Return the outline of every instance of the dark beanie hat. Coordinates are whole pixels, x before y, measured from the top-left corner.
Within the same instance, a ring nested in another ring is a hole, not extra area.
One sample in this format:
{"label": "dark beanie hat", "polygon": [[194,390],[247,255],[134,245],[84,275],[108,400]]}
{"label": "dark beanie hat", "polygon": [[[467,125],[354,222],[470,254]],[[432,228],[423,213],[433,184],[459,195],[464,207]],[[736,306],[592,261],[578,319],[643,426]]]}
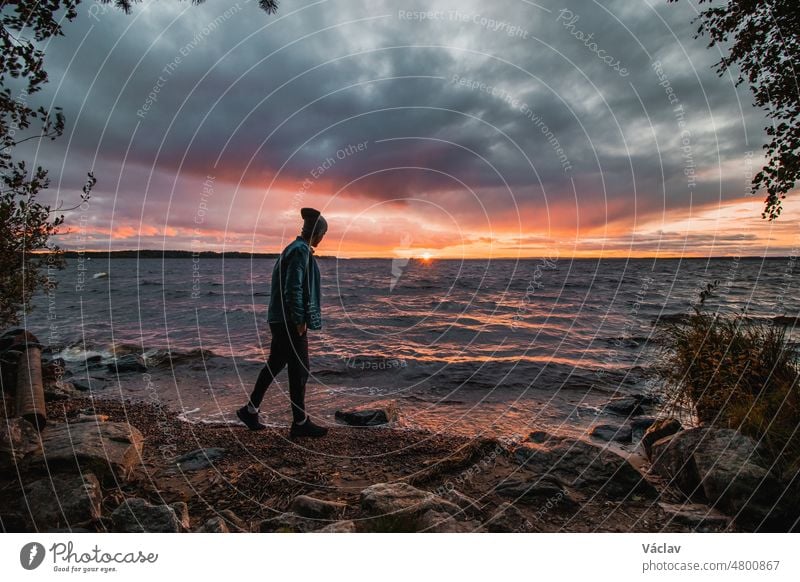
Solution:
{"label": "dark beanie hat", "polygon": [[307,238],[311,238],[312,234],[325,234],[327,231],[327,222],[320,212],[313,208],[305,207],[301,209],[301,217],[303,218],[304,222],[302,229],[302,235]]}

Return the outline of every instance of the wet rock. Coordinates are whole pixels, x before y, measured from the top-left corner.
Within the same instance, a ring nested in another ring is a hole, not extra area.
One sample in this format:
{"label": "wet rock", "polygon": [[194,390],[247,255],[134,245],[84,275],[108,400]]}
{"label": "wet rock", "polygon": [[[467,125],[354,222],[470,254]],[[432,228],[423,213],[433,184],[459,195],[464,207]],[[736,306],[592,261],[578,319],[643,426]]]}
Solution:
{"label": "wet rock", "polygon": [[90,391],[90,387],[88,383],[85,383],[81,381],[75,380],[73,379],[71,382],[73,386],[77,391],[84,392]]}
{"label": "wet rock", "polygon": [[371,486],[361,491],[360,498],[360,503],[363,514],[371,518],[368,526],[372,531],[409,532],[419,531],[422,526],[421,517],[426,511],[436,511],[456,515],[460,512],[460,508],[453,503],[426,491],[421,490],[405,483],[382,483]]}
{"label": "wet rock", "polygon": [[98,355],[93,355],[95,356],[90,356],[85,359],[85,363],[87,368],[91,370],[96,370],[104,367],[102,361],[103,360],[102,356]]}
{"label": "wet rock", "polygon": [[26,499],[31,512],[35,530],[66,527],[87,521],[93,521],[101,516],[102,489],[97,478],[93,473],[85,473],[81,475],[56,475],[35,481],[26,488]]}
{"label": "wet rock", "polygon": [[153,505],[141,498],[128,498],[111,514],[113,525],[115,532],[132,533],[175,533],[189,531],[189,518],[186,503],[179,502],[168,505]]}
{"label": "wet rock", "polygon": [[656,419],[652,417],[640,417],[636,418],[632,418],[629,424],[632,434],[632,441],[636,442],[641,440],[649,427],[653,425],[656,421]]}
{"label": "wet rock", "polygon": [[683,427],[679,421],[673,418],[667,418],[656,421],[649,427],[642,438],[641,444],[647,457],[652,460],[652,446],[656,441],[681,431]]}
{"label": "wet rock", "polygon": [[21,418],[11,418],[0,423],[0,469],[5,470],[15,467],[27,456],[40,450],[39,433],[31,423]]}
{"label": "wet rock", "polygon": [[135,427],[123,422],[108,422],[96,424],[78,422],[80,423],[50,423],[42,433],[42,449],[26,457],[24,461],[27,467],[44,466],[45,460],[50,470],[58,469],[88,471],[93,473],[104,482],[113,482],[127,479],[134,467],[140,464],[143,436]]}
{"label": "wet rock", "polygon": [[107,366],[109,371],[121,374],[125,373],[142,372],[147,371],[147,368],[142,357],[136,354],[127,354],[117,358]]}
{"label": "wet rock", "polygon": [[783,502],[775,506],[785,491],[785,486],[772,471],[756,441],[732,429],[696,428],[680,432],[656,441],[652,446],[653,472],[668,479],[686,494],[703,500],[727,514],[735,517],[737,523],[748,529],[763,530],[782,529],[791,525],[797,519],[798,509],[795,500],[783,498]]}
{"label": "wet rock", "polygon": [[552,436],[541,444],[534,443],[521,445],[515,451],[516,460],[529,470],[539,475],[552,475],[569,487],[581,491],[585,490],[595,493],[601,493],[613,499],[625,498],[634,492],[649,498],[657,497],[657,491],[627,460],[609,449],[593,444],[581,439],[573,439],[565,437]]}
{"label": "wet rock", "polygon": [[539,505],[547,504],[558,505],[560,509],[570,509],[577,506],[577,502],[560,481],[551,475],[534,476],[528,480],[511,479],[498,484],[495,488],[495,492],[501,496],[511,498],[513,503],[521,503]]}
{"label": "wet rock", "polygon": [[645,398],[639,395],[632,395],[611,399],[605,406],[605,411],[625,416],[640,415],[643,411],[642,405]]}
{"label": "wet rock", "polygon": [[397,420],[397,414],[396,407],[392,404],[388,404],[379,408],[358,408],[347,411],[336,411],[335,416],[336,420],[347,425],[363,427],[370,426],[377,426],[390,423]]}
{"label": "wet rock", "polygon": [[319,533],[356,533],[357,530],[354,522],[350,520],[345,520],[343,521],[338,521],[330,524],[316,531]]}
{"label": "wet rock", "polygon": [[292,500],[291,508],[295,513],[303,517],[317,519],[324,519],[328,520],[339,514],[346,508],[346,504],[317,499],[306,495],[299,495]]}
{"label": "wet rock", "polygon": [[179,456],[175,460],[175,464],[177,464],[182,471],[192,471],[202,469],[213,465],[213,462],[222,458],[225,453],[225,449],[216,447],[205,448],[197,449]]}
{"label": "wet rock", "polygon": [[630,443],[632,440],[632,429],[629,427],[610,424],[600,424],[595,426],[590,430],[590,435],[595,438],[605,441],[614,441],[624,443]]}

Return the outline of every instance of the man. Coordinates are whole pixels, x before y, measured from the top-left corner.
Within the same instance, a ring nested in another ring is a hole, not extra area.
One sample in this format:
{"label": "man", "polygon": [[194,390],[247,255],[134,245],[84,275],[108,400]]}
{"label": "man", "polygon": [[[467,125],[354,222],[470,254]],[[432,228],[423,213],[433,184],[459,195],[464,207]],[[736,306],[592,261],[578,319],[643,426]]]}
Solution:
{"label": "man", "polygon": [[278,373],[288,364],[289,389],[293,419],[289,436],[322,437],[329,429],[314,424],[305,411],[305,393],[309,370],[307,329],[318,330],[322,328],[320,294],[320,272],[314,256],[314,247],[318,246],[327,230],[327,223],[318,210],[311,208],[301,208],[301,215],[304,221],[301,234],[283,250],[272,271],[271,294],[268,312],[268,321],[272,336],[268,361],[259,374],[248,403],[236,412],[238,417],[250,430],[258,430],[266,428],[259,420],[259,408],[267,388]]}

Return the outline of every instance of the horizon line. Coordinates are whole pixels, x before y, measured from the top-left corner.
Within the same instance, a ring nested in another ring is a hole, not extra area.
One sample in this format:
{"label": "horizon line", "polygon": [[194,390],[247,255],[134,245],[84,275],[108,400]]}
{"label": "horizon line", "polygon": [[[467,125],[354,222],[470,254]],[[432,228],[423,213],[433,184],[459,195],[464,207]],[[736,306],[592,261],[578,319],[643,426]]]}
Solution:
{"label": "horizon line", "polygon": [[[566,259],[575,260],[630,260],[634,259],[639,260],[651,259],[658,260],[690,259],[694,260],[727,259],[751,260],[756,259],[787,259],[795,256],[790,254],[781,255],[668,255],[659,255],[627,256],[604,256],[600,255],[555,257],[557,261]],[[252,257],[256,255],[269,255],[276,256],[280,255],[280,251],[250,251],[232,250],[220,251],[208,250],[198,251],[183,249],[140,249],[88,250],[60,249],[64,254],[101,254],[106,255],[119,253],[150,254],[163,254],[170,253],[196,255],[220,255],[233,254],[246,255]],[[546,255],[518,256],[509,256],[431,257],[426,259],[421,257],[375,256],[340,256],[314,253],[318,259],[355,260],[386,260],[401,259],[416,260],[424,262],[440,261],[479,260],[518,260],[543,259]],[[39,251],[46,255],[48,251]]]}

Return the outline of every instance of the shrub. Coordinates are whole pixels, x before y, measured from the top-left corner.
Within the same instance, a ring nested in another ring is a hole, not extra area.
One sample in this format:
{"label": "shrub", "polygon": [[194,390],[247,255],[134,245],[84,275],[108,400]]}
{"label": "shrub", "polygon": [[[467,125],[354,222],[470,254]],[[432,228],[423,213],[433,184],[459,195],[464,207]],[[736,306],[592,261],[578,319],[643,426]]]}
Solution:
{"label": "shrub", "polygon": [[800,469],[800,388],[797,381],[800,376],[797,354],[787,340],[785,327],[772,322],[754,321],[743,311],[731,315],[710,312],[705,301],[713,295],[718,285],[716,281],[701,291],[700,300],[686,320],[666,322],[657,333],[661,338],[662,351],[657,370],[667,382],[667,399],[673,414],[681,415],[681,411],[690,410],[701,424],[735,429],[761,442],[765,451],[780,468]]}

